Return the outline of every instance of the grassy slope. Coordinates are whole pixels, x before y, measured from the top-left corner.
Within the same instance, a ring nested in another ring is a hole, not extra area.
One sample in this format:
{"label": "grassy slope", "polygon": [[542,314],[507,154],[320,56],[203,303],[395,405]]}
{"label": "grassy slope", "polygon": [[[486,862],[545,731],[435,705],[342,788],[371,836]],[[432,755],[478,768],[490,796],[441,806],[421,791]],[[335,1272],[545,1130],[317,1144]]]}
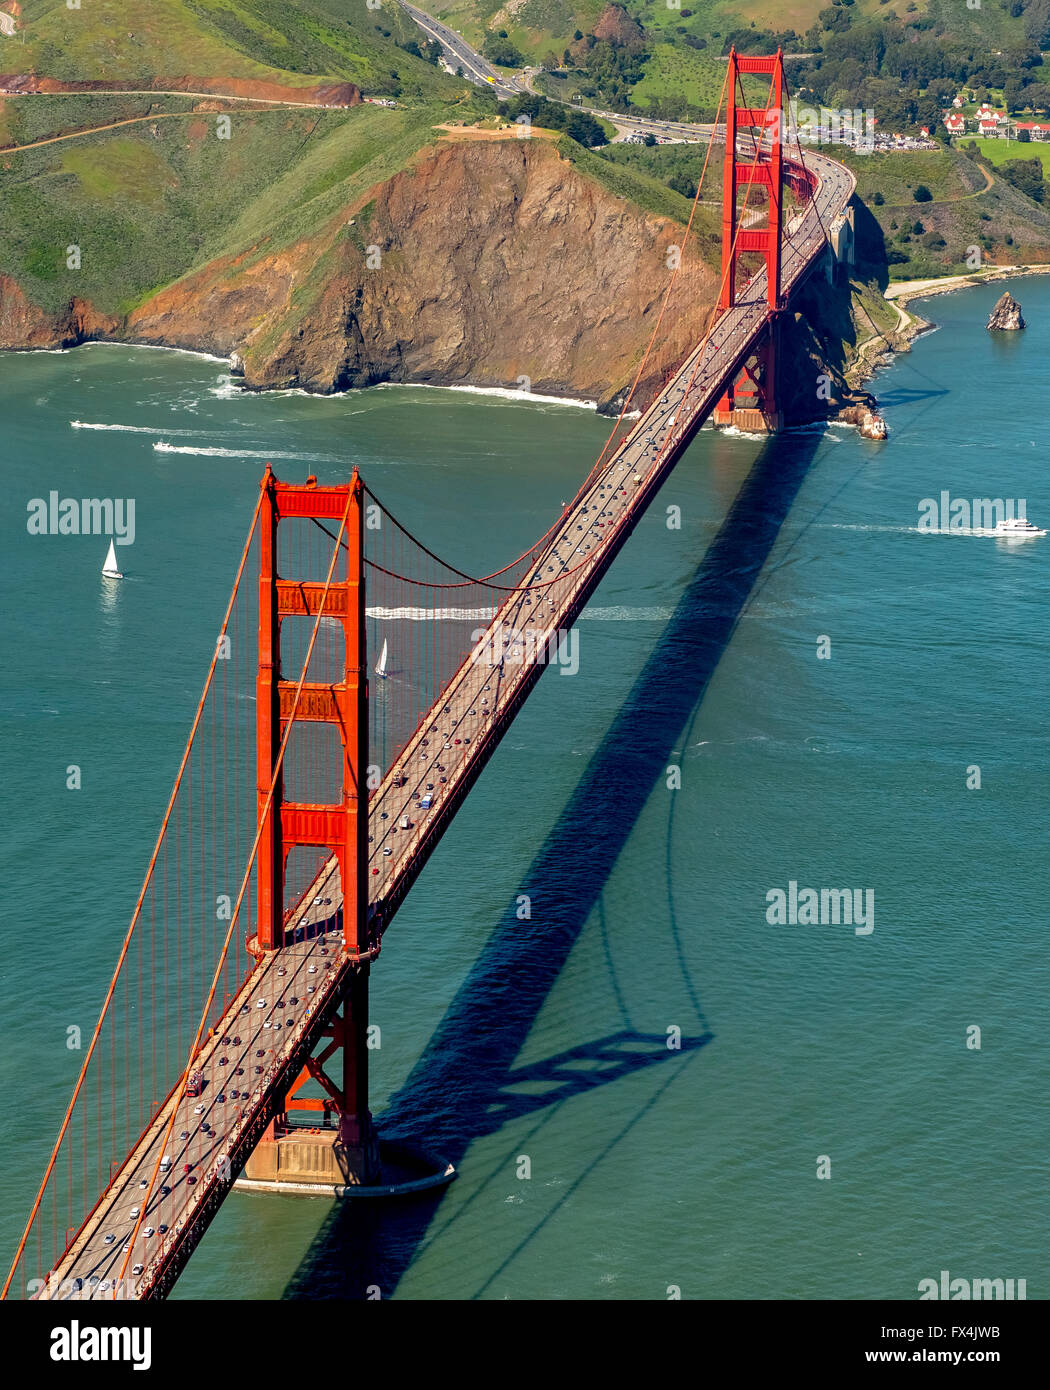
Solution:
{"label": "grassy slope", "polygon": [[33,141],[92,128],[121,120],[165,112],[190,111],[198,99],[189,96],[145,95],[35,95],[31,98],[12,98],[0,101],[0,146],[28,144]]}
{"label": "grassy slope", "polygon": [[24,0],[22,21],[26,34],[26,45],[18,57],[18,67],[67,80],[108,78],[126,80],[155,74],[238,77],[265,80],[288,80],[285,75],[232,47],[225,38],[180,0],[87,0],[78,11],[66,8],[65,0]]}
{"label": "grassy slope", "polygon": [[[213,116],[196,116],[187,97],[29,96],[0,103],[0,142],[16,144],[148,113],[160,119],[0,157],[0,270],[14,276],[32,301],[56,311],[77,295],[104,311],[123,314],[154,291],[218,257],[257,246],[273,250],[318,233],[341,206],[403,165],[429,137],[432,125],[452,114],[469,114],[472,88],[395,45],[418,34],[399,6],[389,3],[376,12],[344,0],[98,0],[84,0],[81,10],[68,10],[63,0],[25,0],[26,45],[17,44],[18,67],[70,80],[151,78],[158,75],[249,78],[292,85],[331,79],[355,81],[367,91],[397,93],[397,111],[367,107],[345,112],[232,107],[232,139],[217,140]],[[83,265],[76,272],[66,269],[66,247],[80,245]]]}
{"label": "grassy slope", "polygon": [[369,94],[387,92],[399,86],[405,94],[430,98],[457,90],[457,85],[438,69],[393,46],[419,34],[399,6],[390,0],[377,12],[344,0],[129,0],[83,0],[81,10],[67,10],[64,0],[24,0],[22,17],[28,42],[17,50],[17,71],[32,71],[66,80],[131,80],[163,76],[232,77],[302,86],[328,79],[353,81]]}
{"label": "grassy slope", "polygon": [[[280,109],[235,114],[231,140],[216,140],[211,119],[188,116],[29,151],[10,159],[11,169],[0,175],[0,271],[14,275],[32,301],[57,311],[75,294],[107,312],[126,312],[150,293],[215,258],[256,246],[259,255],[320,231],[340,207],[375,182],[397,171],[430,137],[431,125],[445,113],[424,108],[392,111],[364,106],[350,111],[296,111]],[[81,270],[65,269],[65,247],[73,242],[81,246]]]}
{"label": "grassy slope", "polygon": [[[955,150],[876,155],[844,156],[838,149],[835,153],[853,168],[858,180],[858,195],[865,205],[860,218],[878,226],[889,244],[910,258],[906,262],[889,267],[893,279],[922,278],[964,271],[971,248],[978,246],[986,259],[1006,264],[1021,259],[1036,261],[1050,257],[1050,214],[998,179],[986,190],[984,176],[974,162]],[[938,233],[946,243],[943,248],[925,248],[921,237],[927,233]],[[912,193],[922,183],[934,194],[931,202],[916,203]],[[883,193],[884,205],[874,206],[874,193]],[[910,230],[917,221],[924,227],[920,235]]]}
{"label": "grassy slope", "polygon": [[[692,203],[663,183],[658,165],[647,167],[644,160],[610,158],[600,153],[585,150],[567,137],[561,137],[559,151],[582,172],[615,194],[659,216],[667,217],[684,225],[688,220]],[[701,245],[711,246],[709,238],[720,238],[720,212],[702,205],[694,221],[694,231]],[[710,252],[705,258],[715,265],[717,258]],[[711,181],[720,170],[713,170],[708,172]],[[662,149],[653,152],[663,154]]]}
{"label": "grassy slope", "polygon": [[995,166],[1011,160],[1039,159],[1043,166],[1044,178],[1050,178],[1050,142],[1033,141],[1028,143],[1022,143],[1015,140],[983,139],[975,139],[983,157]]}

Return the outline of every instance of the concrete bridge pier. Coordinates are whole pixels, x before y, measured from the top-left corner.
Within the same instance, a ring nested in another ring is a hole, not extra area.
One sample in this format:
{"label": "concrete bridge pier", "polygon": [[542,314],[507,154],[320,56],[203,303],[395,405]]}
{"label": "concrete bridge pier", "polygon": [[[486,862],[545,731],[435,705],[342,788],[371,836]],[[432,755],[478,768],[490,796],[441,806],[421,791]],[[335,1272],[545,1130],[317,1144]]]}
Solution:
{"label": "concrete bridge pier", "polygon": [[713,412],[712,419],[716,427],[733,427],[749,433],[777,432],[783,428],[783,414],[777,399],[777,384],[779,360],[779,315],[770,320],[769,327],[758,347],[745,364],[742,372],[729,386]]}
{"label": "concrete bridge pier", "polygon": [[[343,999],[342,1016],[333,1018],[326,1044],[309,1062],[281,1103],[281,1108],[253,1152],[235,1186],[252,1191],[332,1196],[396,1196],[443,1185],[455,1177],[455,1168],[445,1160],[381,1141],[368,1106],[368,962],[362,962],[352,974]],[[342,1085],[337,1087],[323,1067],[337,1050],[342,1052]],[[312,1081],[324,1089],[324,1097],[301,1095],[300,1089]],[[311,1122],[295,1121],[297,1115]]]}
{"label": "concrete bridge pier", "polygon": [[378,1181],[380,1174],[379,1142],[368,1104],[368,986],[370,966],[365,962],[353,975],[345,997],[342,1038],[343,1084],[338,1136],[333,1152],[348,1185],[370,1185]]}

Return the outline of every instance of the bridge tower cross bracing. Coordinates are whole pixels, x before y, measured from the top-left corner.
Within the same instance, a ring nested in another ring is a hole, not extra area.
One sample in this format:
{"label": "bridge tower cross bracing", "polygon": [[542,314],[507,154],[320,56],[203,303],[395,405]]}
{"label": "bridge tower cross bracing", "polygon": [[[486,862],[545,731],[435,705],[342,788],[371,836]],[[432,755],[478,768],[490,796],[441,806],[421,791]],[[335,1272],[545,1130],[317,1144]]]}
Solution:
{"label": "bridge tower cross bracing", "polygon": [[[257,860],[257,935],[247,946],[256,956],[280,950],[286,943],[285,867],[289,853],[296,847],[324,848],[334,855],[339,868],[344,952],[355,964],[342,1003],[342,1016],[332,1018],[327,1047],[308,1063],[284,1097],[284,1107],[268,1130],[260,1149],[295,1133],[288,1123],[289,1114],[322,1110],[337,1112],[339,1162],[347,1181],[366,1184],[379,1180],[379,1145],[368,1107],[368,966],[380,943],[369,925],[367,881],[368,809],[368,704],[363,547],[363,485],[355,468],[349,485],[319,486],[313,478],[303,485],[281,483],[268,467],[262,485],[257,693],[257,810],[261,832]],[[338,731],[342,749],[341,800],[333,805],[287,801],[281,774],[274,780],[274,766],[294,706],[296,721],[332,724]],[[281,623],[286,617],[315,618],[323,608],[324,615],[341,623],[344,635],[344,668],[341,681],[333,684],[304,681],[296,704],[297,681],[284,679],[281,672]],[[280,521],[296,517],[337,526],[347,519],[340,536],[342,577],[326,584],[282,577],[277,570],[277,534]],[[336,1050],[342,1054],[342,1085],[333,1084],[323,1066]],[[330,1098],[325,1102],[298,1094],[309,1081],[318,1082]],[[269,1167],[260,1156],[254,1158],[254,1167]]]}
{"label": "bridge tower cross bracing", "polygon": [[[728,386],[713,415],[715,425],[734,425],[752,431],[776,431],[784,423],[777,393],[779,345],[779,316],[783,306],[781,279],[784,174],[783,163],[784,118],[783,113],[784,67],[780,50],[772,57],[739,56],[734,49],[729,56],[726,115],[726,146],[723,195],[722,274],[719,313],[732,308],[737,302],[737,261],[743,253],[758,252],[766,263],[766,293],[769,318],[766,332],[735,381]],[[768,213],[765,227],[740,227],[737,196],[740,186],[751,183],[766,188]],[[740,74],[764,74],[772,78],[768,109],[737,104]],[[761,141],[761,155],[756,161],[754,152],[737,148],[740,131],[760,132],[754,138]]]}

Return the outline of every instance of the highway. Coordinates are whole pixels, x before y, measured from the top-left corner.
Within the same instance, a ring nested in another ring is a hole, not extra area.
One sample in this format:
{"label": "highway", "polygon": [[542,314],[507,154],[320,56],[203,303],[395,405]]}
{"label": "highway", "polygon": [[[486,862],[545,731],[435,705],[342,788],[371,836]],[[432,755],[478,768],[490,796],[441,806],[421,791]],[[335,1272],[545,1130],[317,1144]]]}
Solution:
{"label": "highway", "polygon": [[[538,547],[523,582],[509,592],[486,631],[369,800],[369,912],[372,937],[378,940],[542,671],[551,642],[569,629],[734,372],[761,335],[768,319],[764,268],[742,290],[739,304],[719,317],[707,343],[698,344],[621,443],[593,473]],[[39,1297],[78,1299],[113,1297],[116,1275],[127,1257],[127,1274],[117,1296],[140,1299],[166,1294],[321,1034],[324,1022],[358,964],[342,952],[339,871],[330,859],[288,925],[285,948],[257,963],[195,1061],[206,1077],[201,1096],[182,1098],[156,1190],[150,1188],[175,1099],[170,1096],[75,1237]],[[851,197],[855,181],[844,167],[815,153],[808,158],[816,189],[786,231],[782,260],[784,295],[811,269],[825,242],[824,229]],[[149,1199],[134,1248],[125,1250],[143,1202]]]}
{"label": "highway", "polygon": [[[486,86],[504,98],[535,92],[528,80],[516,77],[508,78],[467,44],[463,37],[422,10],[402,0],[401,4],[429,40],[440,42],[453,65],[461,66],[465,77],[479,85]],[[650,133],[659,138],[696,142],[710,137],[713,126],[661,121],[631,114],[610,112],[572,102],[570,108],[584,110],[621,128],[643,134]]]}
{"label": "highway", "polygon": [[460,35],[425,12],[401,0],[402,6],[429,39],[441,43],[452,65],[461,65],[465,77],[478,84],[489,87],[500,95],[508,97],[521,94],[527,90],[516,78],[508,79],[496,68],[472,49]]}
{"label": "highway", "polygon": [[[679,456],[720,398],[729,368],[738,366],[762,332],[767,317],[765,268],[742,291],[740,303],[719,318],[705,347],[699,344],[553,529],[522,585],[507,597],[486,632],[370,801],[370,901],[385,926],[443,830],[450,802],[453,811],[490,751],[544,665],[515,655],[550,651],[551,640],[570,626]],[[810,156],[810,168],[820,176],[816,195],[797,218],[782,253],[782,286],[785,296],[825,242],[824,229],[852,196],[854,177],[842,166],[821,156]],[[424,811],[418,803],[428,794],[433,804]]]}

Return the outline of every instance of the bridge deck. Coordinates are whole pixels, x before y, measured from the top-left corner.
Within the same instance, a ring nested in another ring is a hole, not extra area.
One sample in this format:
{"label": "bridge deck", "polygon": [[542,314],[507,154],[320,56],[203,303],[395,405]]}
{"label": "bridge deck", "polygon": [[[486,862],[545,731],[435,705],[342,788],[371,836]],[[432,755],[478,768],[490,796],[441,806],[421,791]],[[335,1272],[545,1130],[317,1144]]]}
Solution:
{"label": "bridge deck", "polygon": [[[706,348],[697,347],[553,530],[522,584],[506,597],[482,642],[473,649],[369,802],[369,899],[380,930],[387,924],[544,667],[542,657],[552,636],[569,628],[677,460],[762,332],[768,319],[764,269],[748,285],[739,304],[719,317]],[[299,939],[256,966],[204,1047],[199,1064],[207,1080],[202,1095],[179,1104],[163,1188],[154,1193],[128,1266],[130,1281],[116,1295],[137,1298],[161,1295],[173,1282],[274,1112],[281,1096],[312,1051],[355,965],[341,954],[339,871],[331,860],[291,922]],[[174,1101],[170,1097],[110,1185],[52,1274],[41,1297],[109,1297],[135,1222],[132,1212],[155,1165]],[[815,154],[809,162],[819,181],[812,201],[800,213],[783,247],[782,271],[785,294],[803,277],[824,243],[823,227],[849,200],[854,184],[847,169]],[[521,657],[515,660],[514,636],[531,633]]]}

